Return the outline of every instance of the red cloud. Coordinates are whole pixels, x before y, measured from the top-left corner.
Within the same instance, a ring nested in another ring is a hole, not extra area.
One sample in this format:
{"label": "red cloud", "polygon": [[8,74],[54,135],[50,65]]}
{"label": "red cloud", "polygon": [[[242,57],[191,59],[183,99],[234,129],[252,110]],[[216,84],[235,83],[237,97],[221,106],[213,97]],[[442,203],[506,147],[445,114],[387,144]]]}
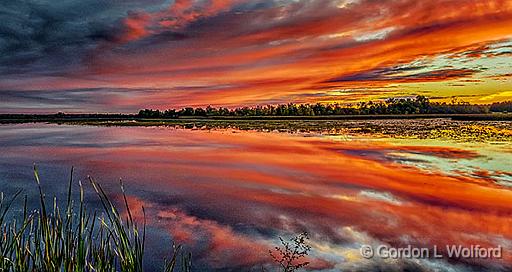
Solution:
{"label": "red cloud", "polygon": [[[225,1],[201,1],[181,0],[155,11],[135,10],[119,21],[115,42],[108,40],[84,57],[82,66],[59,77],[32,77],[28,80],[1,80],[0,89],[65,89],[107,87],[114,88],[148,88],[161,90],[160,94],[134,98],[133,107],[167,107],[221,105],[259,104],[276,101],[312,102],[330,100],[357,100],[378,96],[382,93],[369,90],[386,90],[390,94],[415,88],[414,93],[435,95],[438,91],[417,83],[434,82],[452,84],[455,79],[481,80],[480,67],[454,67],[450,68],[428,67],[420,73],[407,76],[399,75],[332,82],[332,79],[345,78],[400,66],[413,66],[415,62],[428,60],[442,55],[447,58],[508,57],[509,51],[487,52],[493,44],[510,39],[512,26],[512,3],[504,0],[478,1],[450,1],[446,0],[424,1],[358,1],[344,6],[335,0],[293,1],[255,5],[250,1],[235,0]],[[483,95],[478,93],[482,89],[499,92],[496,86],[484,80],[476,83],[473,99],[478,99]],[[330,91],[355,90],[342,96],[333,96]],[[192,91],[186,86],[203,86],[203,91]],[[497,68],[488,63],[487,75]],[[321,89],[323,96],[311,96]]]}

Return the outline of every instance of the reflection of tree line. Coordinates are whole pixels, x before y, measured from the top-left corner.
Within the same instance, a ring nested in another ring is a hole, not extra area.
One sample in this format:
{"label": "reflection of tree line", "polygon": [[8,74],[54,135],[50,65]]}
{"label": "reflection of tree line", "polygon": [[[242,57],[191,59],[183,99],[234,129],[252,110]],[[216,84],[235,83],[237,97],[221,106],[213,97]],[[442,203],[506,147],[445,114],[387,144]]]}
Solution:
{"label": "reflection of tree line", "polygon": [[441,102],[431,102],[427,97],[421,96],[413,98],[388,99],[384,101],[372,102],[360,102],[355,105],[327,104],[315,103],[317,104],[296,104],[292,103],[276,105],[271,105],[251,107],[241,107],[233,109],[222,107],[217,108],[209,106],[205,108],[197,108],[187,107],[180,110],[170,109],[164,111],[149,109],[140,110],[138,116],[144,118],[175,118],[183,116],[196,116],[200,117],[215,116],[317,116],[340,115],[369,115],[402,114],[479,114],[493,112],[512,112],[512,101],[481,105],[472,104],[465,102],[458,102],[454,99],[451,103]]}

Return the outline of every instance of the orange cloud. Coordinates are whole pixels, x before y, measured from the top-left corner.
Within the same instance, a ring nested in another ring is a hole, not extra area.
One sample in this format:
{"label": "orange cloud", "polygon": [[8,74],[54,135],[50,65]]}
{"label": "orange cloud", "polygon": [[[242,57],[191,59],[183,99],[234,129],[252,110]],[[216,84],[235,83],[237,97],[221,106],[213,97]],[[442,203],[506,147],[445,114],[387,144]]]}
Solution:
{"label": "orange cloud", "polygon": [[[512,37],[512,3],[503,0],[479,1],[373,1],[365,0],[342,4],[335,0],[287,1],[257,5],[250,1],[198,1],[186,0],[149,10],[135,9],[118,21],[114,41],[108,39],[99,43],[84,56],[79,69],[67,71],[65,75],[2,80],[0,88],[31,90],[90,88],[127,88],[161,90],[157,95],[148,92],[147,98],[134,97],[132,107],[170,107],[218,105],[231,106],[286,102],[351,101],[403,94],[423,94],[441,97],[453,92],[451,86],[458,86],[455,95],[465,95],[476,101],[486,96],[493,101],[505,98],[491,95],[511,90],[499,88],[486,77],[503,73],[503,64],[509,56],[508,42]],[[399,67],[412,67],[423,66],[422,70],[383,75],[378,73]],[[454,80],[474,80],[475,84],[465,85]],[[467,60],[481,60],[485,58],[490,60],[475,64]],[[195,86],[201,86],[202,90],[190,89]],[[331,92],[344,92],[339,97]],[[502,50],[495,50],[497,45],[503,46]],[[435,59],[440,63],[434,65],[430,63]]]}
{"label": "orange cloud", "polygon": [[[361,1],[347,9],[329,8],[326,12],[313,16],[314,12],[319,10],[316,4],[307,5],[303,2],[251,12],[230,15],[220,21],[220,25],[205,30],[219,33],[214,36],[202,32],[196,37],[174,42],[176,46],[155,48],[146,53],[134,55],[100,55],[99,71],[105,78],[123,74],[115,83],[131,86],[149,78],[159,87],[171,86],[173,82],[198,80],[207,85],[240,86],[232,89],[221,88],[207,92],[193,93],[187,99],[176,100],[172,90],[168,94],[169,106],[191,104],[197,105],[216,104],[250,104],[303,94],[321,88],[384,87],[394,83],[444,81],[472,76],[476,71],[471,68],[431,70],[414,77],[391,77],[384,81],[379,77],[333,83],[321,83],[327,80],[412,62],[420,58],[427,58],[456,51],[465,52],[476,45],[483,49],[488,44],[511,35],[512,23],[512,6],[506,1],[491,1],[484,4],[471,1],[438,3],[434,1],[427,3],[419,3],[415,1],[395,2],[376,2]],[[243,18],[255,24],[261,23],[262,27],[249,23],[246,30],[240,25],[233,29],[237,36],[218,32]],[[360,42],[354,40],[380,29],[392,29],[382,38]],[[257,86],[250,82],[267,82],[264,86]],[[229,5],[224,5],[213,10],[221,10]],[[205,17],[216,13],[205,12]],[[276,17],[285,17],[281,23]],[[374,20],[373,24],[367,24],[368,20]]]}

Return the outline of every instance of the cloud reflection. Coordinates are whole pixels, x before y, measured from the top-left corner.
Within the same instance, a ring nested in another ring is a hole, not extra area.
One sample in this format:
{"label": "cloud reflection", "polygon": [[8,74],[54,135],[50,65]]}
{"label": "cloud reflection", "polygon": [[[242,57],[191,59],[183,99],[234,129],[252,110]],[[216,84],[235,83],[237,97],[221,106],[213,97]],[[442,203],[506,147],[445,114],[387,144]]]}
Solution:
{"label": "cloud reflection", "polygon": [[[357,249],[362,244],[410,245],[428,247],[452,244],[511,247],[512,243],[512,192],[509,187],[496,183],[491,172],[453,174],[437,169],[426,170],[397,160],[394,154],[415,154],[447,160],[471,161],[483,155],[476,152],[466,150],[455,144],[451,147],[402,145],[382,140],[369,142],[365,140],[341,141],[321,137],[245,131],[217,130],[210,131],[163,128],[88,128],[88,132],[77,136],[81,143],[104,142],[103,146],[69,144],[71,139],[62,141],[52,140],[52,145],[2,146],[2,158],[12,161],[67,161],[80,167],[84,173],[97,175],[113,191],[116,185],[107,182],[122,177],[133,193],[129,202],[135,207],[145,206],[148,212],[149,224],[167,233],[175,240],[189,245],[197,254],[198,259],[213,269],[246,268],[268,263],[267,249],[275,243],[276,236],[307,231],[311,234],[314,247],[313,268],[320,270],[374,271],[392,269],[432,270],[438,267],[452,268],[456,271],[470,271],[479,267],[504,271],[512,266],[512,255],[507,251],[501,260],[434,260],[390,262],[378,259],[368,260],[359,257]],[[55,135],[76,128],[65,126],[48,126],[51,135]],[[33,125],[13,126],[1,132],[26,129]]]}

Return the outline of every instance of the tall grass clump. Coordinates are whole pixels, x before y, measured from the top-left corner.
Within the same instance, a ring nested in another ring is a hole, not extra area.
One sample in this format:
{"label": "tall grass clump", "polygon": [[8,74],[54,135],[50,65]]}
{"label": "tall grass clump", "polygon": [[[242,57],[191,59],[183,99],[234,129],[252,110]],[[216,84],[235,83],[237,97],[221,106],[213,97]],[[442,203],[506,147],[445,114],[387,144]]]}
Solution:
{"label": "tall grass clump", "polygon": [[[83,272],[87,271],[108,272],[112,271],[131,272],[143,272],[143,266],[146,224],[144,211],[144,221],[140,227],[133,219],[128,203],[123,185],[121,186],[127,217],[122,215],[100,185],[92,178],[88,179],[100,200],[102,208],[99,212],[87,209],[84,200],[84,191],[81,181],[78,202],[72,198],[73,168],[69,180],[66,204],[64,209],[59,208],[57,199],[53,198],[50,206],[42,189],[39,174],[34,166],[34,174],[39,192],[39,207],[33,211],[28,210],[26,196],[23,207],[23,215],[17,220],[8,218],[8,212],[22,191],[20,191],[9,199],[0,193],[0,272],[49,271],[70,271]],[[162,271],[171,272],[177,270],[190,271],[191,265],[191,256],[183,253],[181,246],[173,246],[170,259],[166,260]]]}

